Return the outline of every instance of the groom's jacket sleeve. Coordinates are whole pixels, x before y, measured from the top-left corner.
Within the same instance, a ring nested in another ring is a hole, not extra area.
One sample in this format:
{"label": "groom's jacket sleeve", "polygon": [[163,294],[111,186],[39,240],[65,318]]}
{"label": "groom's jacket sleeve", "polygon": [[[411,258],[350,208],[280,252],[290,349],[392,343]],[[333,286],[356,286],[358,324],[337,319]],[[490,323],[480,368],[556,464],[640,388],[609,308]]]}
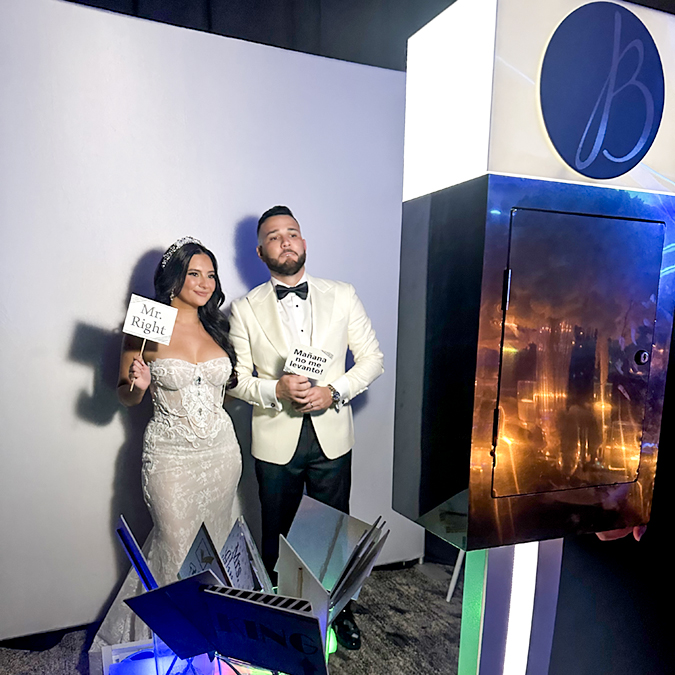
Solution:
{"label": "groom's jacket sleeve", "polygon": [[[254,321],[251,308],[245,298],[233,302],[231,307],[230,322],[230,338],[237,357],[237,362],[236,366],[238,378],[237,386],[228,392],[234,396],[256,406],[265,406],[266,398],[261,390],[265,381],[254,375],[255,366],[253,360],[251,341],[247,324],[247,318]],[[247,313],[252,315],[249,317],[242,316]]]}

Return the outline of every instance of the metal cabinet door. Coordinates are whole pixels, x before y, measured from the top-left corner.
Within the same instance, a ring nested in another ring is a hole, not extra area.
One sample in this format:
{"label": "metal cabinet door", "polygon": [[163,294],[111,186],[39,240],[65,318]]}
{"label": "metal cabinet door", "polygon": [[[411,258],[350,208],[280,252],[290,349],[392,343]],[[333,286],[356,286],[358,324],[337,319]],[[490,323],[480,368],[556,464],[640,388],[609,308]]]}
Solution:
{"label": "metal cabinet door", "polygon": [[659,222],[515,208],[511,213],[509,251],[503,317],[498,403],[499,414],[495,435],[492,493],[496,498],[635,481],[639,467],[642,431],[645,414],[665,225]]}

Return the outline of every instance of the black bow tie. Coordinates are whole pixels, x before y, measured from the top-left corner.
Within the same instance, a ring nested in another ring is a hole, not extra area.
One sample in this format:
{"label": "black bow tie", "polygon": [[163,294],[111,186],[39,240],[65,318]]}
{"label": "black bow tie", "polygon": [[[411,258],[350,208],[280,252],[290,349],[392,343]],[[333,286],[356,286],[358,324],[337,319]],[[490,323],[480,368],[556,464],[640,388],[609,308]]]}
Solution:
{"label": "black bow tie", "polygon": [[293,287],[289,287],[280,285],[275,285],[276,294],[278,299],[281,300],[289,294],[294,292],[300,299],[305,300],[308,295],[308,282],[303,282],[303,283]]}

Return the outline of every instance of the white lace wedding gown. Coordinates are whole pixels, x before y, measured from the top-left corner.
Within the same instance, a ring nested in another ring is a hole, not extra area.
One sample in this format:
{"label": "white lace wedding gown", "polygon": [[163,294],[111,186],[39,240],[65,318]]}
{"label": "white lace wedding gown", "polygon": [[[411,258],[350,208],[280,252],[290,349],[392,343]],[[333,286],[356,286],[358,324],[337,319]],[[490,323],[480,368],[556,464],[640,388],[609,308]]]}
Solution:
{"label": "white lace wedding gown", "polygon": [[[158,359],[150,364],[151,386],[154,414],[145,431],[142,461],[142,485],[144,498],[153,519],[154,527],[144,547],[152,573],[160,586],[177,580],[177,574],[201,524],[205,523],[219,551],[232,526],[232,508],[241,472],[241,454],[230,417],[223,408],[225,385],[231,373],[230,358],[222,357],[197,364],[178,359]],[[100,652],[102,646],[138,640],[150,636],[149,630],[122,601],[126,598],[140,594],[144,589],[132,568],[98,631],[90,652]]]}

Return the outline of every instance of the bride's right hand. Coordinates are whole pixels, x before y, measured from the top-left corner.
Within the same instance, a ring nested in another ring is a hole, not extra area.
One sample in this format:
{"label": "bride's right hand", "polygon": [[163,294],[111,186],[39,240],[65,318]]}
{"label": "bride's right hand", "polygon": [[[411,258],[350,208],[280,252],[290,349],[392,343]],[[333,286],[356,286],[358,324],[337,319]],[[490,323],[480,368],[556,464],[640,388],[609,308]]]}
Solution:
{"label": "bride's right hand", "polygon": [[140,356],[135,356],[129,369],[129,378],[134,384],[134,388],[136,388],[140,391],[145,391],[149,387],[151,380],[150,371],[149,367]]}

